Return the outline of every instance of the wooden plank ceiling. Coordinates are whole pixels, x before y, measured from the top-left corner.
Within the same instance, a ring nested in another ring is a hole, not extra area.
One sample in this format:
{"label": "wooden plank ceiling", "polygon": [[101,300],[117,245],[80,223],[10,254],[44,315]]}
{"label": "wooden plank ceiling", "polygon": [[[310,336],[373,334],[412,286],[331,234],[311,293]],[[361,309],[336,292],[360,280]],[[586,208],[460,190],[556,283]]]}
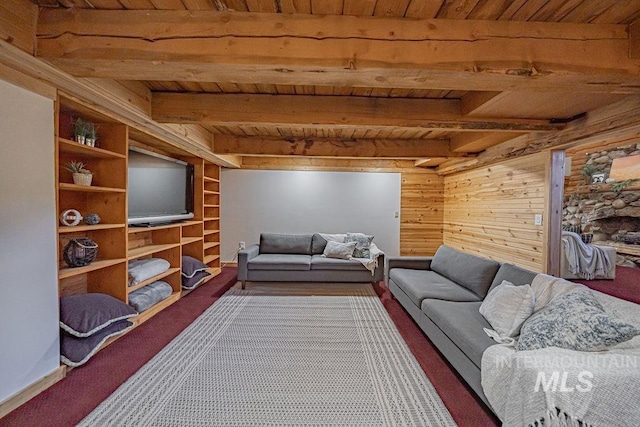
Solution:
{"label": "wooden plank ceiling", "polygon": [[198,123],[213,134],[213,152],[245,156],[416,159],[416,166],[432,167],[476,155],[486,149],[527,135],[549,135],[584,114],[640,93],[639,37],[640,1],[631,0],[34,0],[40,7],[37,56],[76,76],[142,81],[152,93],[152,118],[163,123]]}

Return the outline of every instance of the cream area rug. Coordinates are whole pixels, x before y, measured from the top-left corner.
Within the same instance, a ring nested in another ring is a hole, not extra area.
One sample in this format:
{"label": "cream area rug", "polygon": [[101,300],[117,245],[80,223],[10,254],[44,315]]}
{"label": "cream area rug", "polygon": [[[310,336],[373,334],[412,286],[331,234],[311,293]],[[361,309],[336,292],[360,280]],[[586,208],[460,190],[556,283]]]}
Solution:
{"label": "cream area rug", "polygon": [[224,295],[81,422],[81,426],[420,426],[454,426],[454,421],[396,329],[370,284],[254,284],[242,291],[237,285]]}

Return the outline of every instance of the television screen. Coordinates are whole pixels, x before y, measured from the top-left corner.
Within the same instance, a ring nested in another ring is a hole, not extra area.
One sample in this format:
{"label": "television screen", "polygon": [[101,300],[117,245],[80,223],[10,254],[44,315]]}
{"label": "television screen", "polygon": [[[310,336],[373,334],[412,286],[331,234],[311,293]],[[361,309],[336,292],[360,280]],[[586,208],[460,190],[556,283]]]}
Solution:
{"label": "television screen", "polygon": [[129,151],[128,172],[128,223],[132,225],[163,223],[193,218],[193,166],[185,162],[132,147]]}

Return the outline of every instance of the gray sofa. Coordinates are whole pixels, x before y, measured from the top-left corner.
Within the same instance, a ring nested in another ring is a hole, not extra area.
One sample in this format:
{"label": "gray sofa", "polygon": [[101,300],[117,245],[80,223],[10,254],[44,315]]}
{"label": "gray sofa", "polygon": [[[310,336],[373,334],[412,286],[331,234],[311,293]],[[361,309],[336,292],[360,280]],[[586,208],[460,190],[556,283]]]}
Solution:
{"label": "gray sofa", "polygon": [[491,327],[479,311],[482,301],[489,291],[506,280],[516,285],[530,284],[537,273],[506,263],[500,263],[462,252],[446,246],[442,244],[433,257],[388,257],[385,274],[386,283],[391,292],[418,324],[422,330],[483,401],[490,407],[481,385],[481,361],[484,350],[495,343],[482,329]]}
{"label": "gray sofa", "polygon": [[319,234],[297,235],[262,233],[260,237],[260,243],[240,251],[238,255],[238,279],[242,284],[244,290],[246,281],[265,282],[275,281],[284,282],[298,281],[303,282],[375,282],[383,280],[384,268],[384,254],[380,254],[378,258],[378,264],[373,273],[364,267],[362,263],[356,260],[349,260],[324,257],[322,254],[327,243]]}

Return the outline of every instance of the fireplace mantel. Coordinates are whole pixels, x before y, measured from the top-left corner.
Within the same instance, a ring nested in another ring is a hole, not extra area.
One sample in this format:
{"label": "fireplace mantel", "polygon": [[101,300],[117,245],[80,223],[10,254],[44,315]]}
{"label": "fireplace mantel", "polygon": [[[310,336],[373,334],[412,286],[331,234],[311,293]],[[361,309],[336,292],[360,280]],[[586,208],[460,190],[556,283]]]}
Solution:
{"label": "fireplace mantel", "polygon": [[[585,194],[594,193],[611,192],[615,192],[612,188],[612,184],[608,184],[599,184],[585,185],[587,184],[580,185],[575,189],[574,194]],[[630,184],[621,191],[640,191],[640,182],[635,182]]]}

